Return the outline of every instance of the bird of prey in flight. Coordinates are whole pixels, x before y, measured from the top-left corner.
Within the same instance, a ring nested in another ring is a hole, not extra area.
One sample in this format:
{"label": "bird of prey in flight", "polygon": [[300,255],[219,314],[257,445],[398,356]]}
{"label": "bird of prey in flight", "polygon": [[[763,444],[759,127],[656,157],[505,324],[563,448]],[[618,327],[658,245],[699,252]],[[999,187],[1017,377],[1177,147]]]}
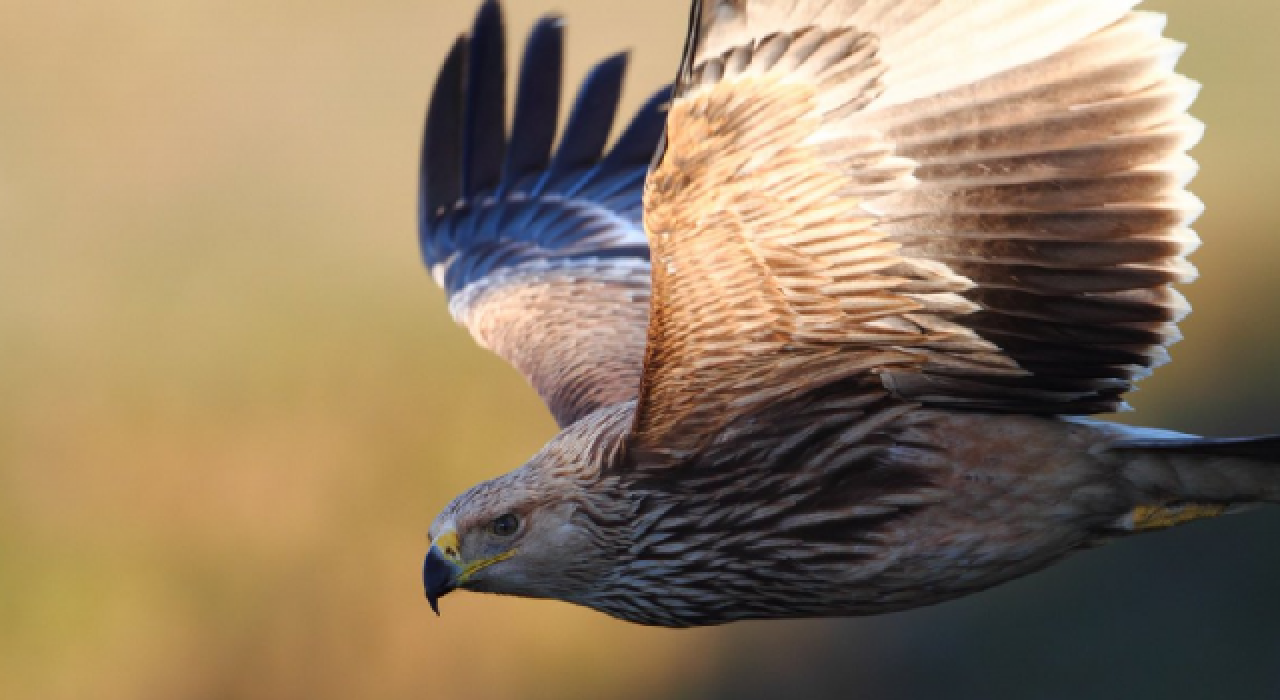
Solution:
{"label": "bird of prey in flight", "polygon": [[497,1],[483,3],[470,35],[458,39],[442,68],[427,112],[421,192],[421,244],[429,271],[448,294],[450,312],[479,342],[514,365],[545,400],[562,431],[524,465],[458,495],[433,522],[423,575],[429,603],[455,589],[564,600],[637,623],[681,627],[750,619],[873,614],[941,602],[1037,571],[1080,548],[1280,499],[1280,437],[1210,439],[1086,418],[1119,409],[1132,384],[1165,361],[1188,305],[1174,287],[1196,276],[1186,257],[1199,243],[1190,227],[1202,205],[1184,189],[1197,167],[1187,154],[1203,129],[1187,112],[1198,86],[1174,70],[1183,46],[1162,36],[1163,16],[1133,10],[1137,0],[695,0],[683,60],[674,86],[652,97],[606,149],[627,61],[621,54],[601,62],[587,77],[559,130],[563,25],[556,17],[538,22],[525,47],[508,134],[503,21]]}

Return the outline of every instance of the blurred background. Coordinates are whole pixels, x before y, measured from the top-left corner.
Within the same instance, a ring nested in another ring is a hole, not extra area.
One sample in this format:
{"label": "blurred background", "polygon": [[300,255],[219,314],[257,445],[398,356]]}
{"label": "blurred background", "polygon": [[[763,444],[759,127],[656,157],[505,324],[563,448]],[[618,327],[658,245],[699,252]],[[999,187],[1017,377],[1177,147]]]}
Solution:
{"label": "blurred background", "polygon": [[[517,465],[553,433],[553,423],[524,381],[450,322],[440,294],[420,267],[415,238],[415,171],[423,106],[440,60],[476,7],[468,0],[265,3],[242,0],[137,0],[127,3],[14,3],[0,7],[0,597],[0,697],[49,699],[510,698],[1280,698],[1280,513],[1261,512],[1122,542],[985,594],[931,609],[870,619],[749,624],[682,632],[638,628],[560,604],[468,595],[450,596],[437,620],[422,599],[419,572],[430,518],[459,490]],[[1280,334],[1280,135],[1274,130],[1280,102],[1280,4],[1258,0],[1152,0],[1146,8],[1171,13],[1169,34],[1191,44],[1182,70],[1207,85],[1193,112],[1209,124],[1194,190],[1207,202],[1191,316],[1173,362],[1145,383],[1127,420],[1210,434],[1280,431],[1280,371],[1273,359]],[[568,73],[575,82],[592,61],[622,47],[636,50],[624,106],[628,111],[673,74],[685,30],[686,0],[507,0],[509,32],[519,41],[540,12],[559,9],[570,18]]]}

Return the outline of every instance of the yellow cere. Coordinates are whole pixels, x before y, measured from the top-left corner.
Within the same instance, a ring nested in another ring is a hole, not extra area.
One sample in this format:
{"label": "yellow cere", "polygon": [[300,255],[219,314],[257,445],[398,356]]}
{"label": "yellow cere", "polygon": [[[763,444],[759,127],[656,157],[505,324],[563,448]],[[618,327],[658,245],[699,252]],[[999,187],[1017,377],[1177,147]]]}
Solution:
{"label": "yellow cere", "polygon": [[431,546],[437,547],[447,559],[462,569],[462,573],[458,576],[456,583],[461,584],[465,582],[478,571],[486,567],[514,556],[517,550],[512,548],[495,556],[469,563],[462,561],[457,533],[451,530],[443,533],[435,539]]}
{"label": "yellow cere", "polygon": [[456,564],[461,565],[460,554],[460,548],[456,532],[449,530],[442,534],[433,541],[432,546],[437,547],[444,555],[448,559]]}

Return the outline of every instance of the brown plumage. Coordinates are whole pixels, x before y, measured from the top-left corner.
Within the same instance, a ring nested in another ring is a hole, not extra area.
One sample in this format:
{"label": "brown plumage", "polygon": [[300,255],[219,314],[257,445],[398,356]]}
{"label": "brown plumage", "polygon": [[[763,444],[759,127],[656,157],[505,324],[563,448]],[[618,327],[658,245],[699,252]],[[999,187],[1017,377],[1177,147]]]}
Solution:
{"label": "brown plumage", "polygon": [[614,58],[592,74],[553,156],[554,112],[539,81],[559,80],[560,24],[545,20],[529,41],[511,139],[503,133],[502,26],[496,2],[484,4],[471,39],[460,40],[441,74],[429,116],[424,161],[423,250],[457,317],[481,342],[515,364],[547,401],[564,430],[525,465],[457,497],[435,521],[423,578],[430,601],[455,588],[562,599],[647,625],[688,626],[757,618],[870,614],[938,602],[1027,574],[1085,546],[1280,498],[1280,438],[1210,440],[1080,418],[1123,407],[1122,394],[1166,359],[1188,305],[1171,285],[1191,281],[1198,201],[1183,189],[1196,167],[1186,154],[1202,130],[1186,113],[1198,86],[1172,71],[1182,46],[1160,36],[1162,17],[1133,11],[1129,0],[704,0],[695,3],[689,42],[673,95],[655,96],[608,154],[603,149],[622,76]]}

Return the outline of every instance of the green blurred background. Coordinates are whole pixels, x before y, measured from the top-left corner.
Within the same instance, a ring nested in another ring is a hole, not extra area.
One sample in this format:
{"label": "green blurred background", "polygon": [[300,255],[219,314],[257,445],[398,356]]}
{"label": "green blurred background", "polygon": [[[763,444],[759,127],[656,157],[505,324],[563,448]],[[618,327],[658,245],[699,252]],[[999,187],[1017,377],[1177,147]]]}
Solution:
{"label": "green blurred background", "polygon": [[[420,698],[1270,698],[1280,694],[1280,514],[1262,512],[1122,542],[998,590],[936,608],[872,619],[748,624],[685,633],[638,628],[560,604],[468,595],[451,596],[437,620],[422,599],[418,572],[429,519],[460,489],[517,465],[553,433],[553,423],[518,375],[482,351],[447,316],[441,295],[420,267],[414,225],[416,156],[425,97],[452,37],[470,24],[474,2],[437,0],[285,3],[141,0],[125,3],[9,3],[0,7],[0,509],[0,698]],[[1196,154],[1204,169],[1193,187],[1209,206],[1198,227],[1206,244],[1195,257],[1204,278],[1187,292],[1196,307],[1171,365],[1146,382],[1127,420],[1210,434],[1280,431],[1280,373],[1272,359],[1280,330],[1279,135],[1280,5],[1262,0],[1161,0],[1146,7],[1171,13],[1170,34],[1191,44],[1182,70],[1207,86],[1193,111],[1211,127]],[[568,72],[576,82],[591,61],[624,46],[637,50],[624,105],[628,111],[673,73],[683,36],[687,0],[507,0],[509,30],[520,39],[540,12],[557,9],[570,19]]]}

